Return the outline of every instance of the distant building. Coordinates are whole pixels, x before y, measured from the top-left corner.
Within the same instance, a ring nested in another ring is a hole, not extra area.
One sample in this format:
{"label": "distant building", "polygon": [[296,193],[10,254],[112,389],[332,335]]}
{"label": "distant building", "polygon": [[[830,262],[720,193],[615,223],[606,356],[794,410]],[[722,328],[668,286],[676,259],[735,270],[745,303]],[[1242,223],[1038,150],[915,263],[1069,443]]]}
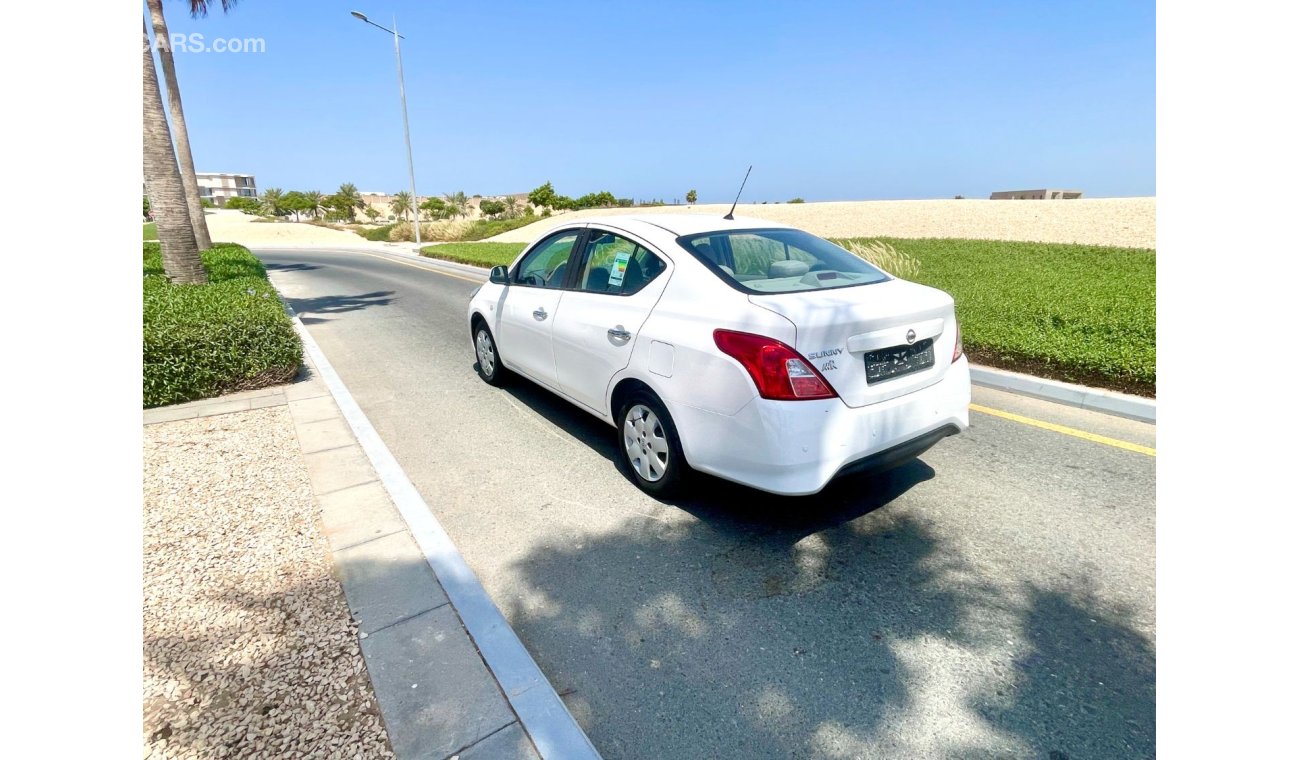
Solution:
{"label": "distant building", "polygon": [[990,200],[1014,200],[1077,199],[1082,197],[1083,191],[1071,190],[1035,189],[1037,190],[1003,191],[992,192]]}
{"label": "distant building", "polygon": [[219,173],[196,173],[196,177],[200,195],[202,199],[207,200],[220,207],[225,205],[228,199],[234,197],[257,198],[257,192],[254,175]]}

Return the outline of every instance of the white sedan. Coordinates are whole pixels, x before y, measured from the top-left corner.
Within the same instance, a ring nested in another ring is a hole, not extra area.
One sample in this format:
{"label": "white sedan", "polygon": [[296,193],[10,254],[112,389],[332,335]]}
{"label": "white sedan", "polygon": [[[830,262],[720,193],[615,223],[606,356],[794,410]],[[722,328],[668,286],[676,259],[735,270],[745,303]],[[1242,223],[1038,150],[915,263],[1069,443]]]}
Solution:
{"label": "white sedan", "polygon": [[943,438],[969,427],[970,378],[952,298],[943,291],[894,278],[843,249],[801,230],[760,220],[727,219],[698,215],[645,215],[582,219],[556,227],[530,246],[508,267],[497,267],[471,299],[468,316],[479,376],[497,386],[513,373],[537,383],[617,428],[619,450],[636,485],[654,496],[669,496],[692,469],[780,495],[817,493],[836,475],[884,469],[913,459]]}

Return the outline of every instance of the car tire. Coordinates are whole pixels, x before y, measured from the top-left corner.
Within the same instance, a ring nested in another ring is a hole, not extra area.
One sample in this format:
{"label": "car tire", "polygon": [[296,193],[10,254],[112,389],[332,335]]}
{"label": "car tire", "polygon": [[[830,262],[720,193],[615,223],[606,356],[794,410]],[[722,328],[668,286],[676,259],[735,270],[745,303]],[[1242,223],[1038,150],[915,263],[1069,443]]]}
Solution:
{"label": "car tire", "polygon": [[472,335],[476,357],[475,370],[483,381],[493,386],[500,387],[505,383],[508,377],[508,371],[502,364],[500,354],[491,331],[483,320],[476,320],[473,326]]}
{"label": "car tire", "polygon": [[638,390],[628,397],[619,411],[617,433],[617,450],[621,458],[620,463],[640,489],[655,498],[666,498],[679,493],[690,472],[681,448],[679,436],[671,417],[661,401],[653,393]]}

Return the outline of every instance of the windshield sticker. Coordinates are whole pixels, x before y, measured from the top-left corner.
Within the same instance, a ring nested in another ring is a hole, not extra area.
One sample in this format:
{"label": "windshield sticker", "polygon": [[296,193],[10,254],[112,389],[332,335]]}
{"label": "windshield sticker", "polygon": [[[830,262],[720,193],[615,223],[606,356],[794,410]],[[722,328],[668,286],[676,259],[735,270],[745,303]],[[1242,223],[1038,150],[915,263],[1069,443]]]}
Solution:
{"label": "windshield sticker", "polygon": [[621,252],[616,254],[608,281],[609,286],[622,286],[629,261],[631,257],[631,252]]}

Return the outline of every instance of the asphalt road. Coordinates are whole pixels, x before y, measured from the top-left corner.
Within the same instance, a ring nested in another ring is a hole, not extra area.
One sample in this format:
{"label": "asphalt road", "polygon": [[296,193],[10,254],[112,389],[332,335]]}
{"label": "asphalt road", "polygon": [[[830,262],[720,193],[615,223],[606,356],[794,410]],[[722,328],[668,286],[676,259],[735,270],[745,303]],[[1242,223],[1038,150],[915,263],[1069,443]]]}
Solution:
{"label": "asphalt road", "polygon": [[[973,412],[970,431],[942,442],[916,462],[885,475],[840,481],[817,497],[780,498],[718,481],[705,481],[694,498],[670,505],[646,497],[615,468],[615,430],[547,393],[522,382],[498,391],[474,374],[465,310],[474,283],[374,256],[338,251],[259,252],[283,293],[605,758],[1037,757],[1064,760],[1155,756],[1155,457],[983,412]],[[1154,448],[1155,427],[976,387],[976,405]]]}

